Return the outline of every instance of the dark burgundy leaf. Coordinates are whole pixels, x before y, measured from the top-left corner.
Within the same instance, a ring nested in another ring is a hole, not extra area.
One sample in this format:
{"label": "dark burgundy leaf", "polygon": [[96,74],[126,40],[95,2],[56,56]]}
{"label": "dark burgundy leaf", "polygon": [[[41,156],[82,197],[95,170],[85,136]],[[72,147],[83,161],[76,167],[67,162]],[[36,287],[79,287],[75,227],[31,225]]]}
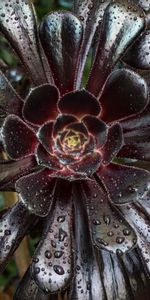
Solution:
{"label": "dark burgundy leaf", "polygon": [[50,120],[54,120],[56,117],[58,113],[57,108],[57,104],[59,96],[59,95],[58,91],[56,87],[51,85],[46,84],[33,89],[32,89],[25,102],[23,110],[23,114],[26,120],[30,123],[37,125],[41,125],[46,122]]}
{"label": "dark burgundy leaf", "polygon": [[107,135],[107,126],[104,122],[97,118],[92,116],[87,116],[83,118],[83,121],[88,129],[89,132],[95,137],[98,148],[99,147],[103,145],[105,143]]}
{"label": "dark burgundy leaf", "polygon": [[50,14],[45,17],[41,23],[40,28],[40,38],[50,66],[51,68],[54,79],[56,85],[59,89],[62,94],[73,90],[74,86],[77,65],[78,63],[79,54],[82,41],[83,32],[82,23],[72,14],[68,12],[56,12]]}
{"label": "dark burgundy leaf", "polygon": [[150,127],[148,128],[141,128],[124,133],[124,140],[125,144],[119,153],[118,156],[129,158],[138,159],[144,161],[150,161]]}
{"label": "dark burgundy leaf", "polygon": [[115,123],[117,124],[114,124],[109,128],[108,133],[107,140],[105,144],[101,150],[100,150],[102,154],[103,162],[105,165],[109,164],[118,153],[121,148],[123,144],[123,140],[122,129],[119,123]]}
{"label": "dark burgundy leaf", "polygon": [[77,122],[79,123],[74,123],[67,126],[66,129],[67,130],[73,131],[86,135],[84,136],[88,136],[88,132],[86,126],[82,123]]}
{"label": "dark burgundy leaf", "polygon": [[[144,260],[148,270],[149,273],[150,271],[150,262],[149,258],[150,254],[150,250],[149,246],[150,242],[149,220],[150,220],[149,216],[143,213],[140,207],[133,203],[134,204],[130,204],[127,206],[121,206],[120,209],[124,215],[126,219],[135,231],[138,237],[138,246],[140,250],[142,256]],[[143,198],[143,203],[144,201],[144,196]]]}
{"label": "dark burgundy leaf", "polygon": [[123,61],[124,61],[129,65],[135,68],[146,70],[149,70],[150,68],[150,51],[149,47],[150,41],[150,30],[146,30],[127,52],[127,54],[123,57]]}
{"label": "dark burgundy leaf", "polygon": [[27,208],[33,213],[41,217],[44,217],[49,213],[53,198],[53,190],[55,181],[51,179],[49,170],[45,169],[36,173],[30,174],[19,179],[16,183],[16,191],[18,192],[20,199]]}
{"label": "dark burgundy leaf", "polygon": [[149,182],[150,178],[150,173],[147,171],[133,167],[126,166],[113,163],[111,163],[106,167],[102,168],[98,173],[99,176],[109,193],[111,201],[116,204],[121,204],[130,202],[135,201],[142,195],[144,194],[148,187]]}
{"label": "dark burgundy leaf", "polygon": [[144,194],[144,198],[142,198],[142,197],[138,199],[138,203],[141,208],[141,210],[145,212],[148,217],[150,214],[150,189],[148,192]]}
{"label": "dark burgundy leaf", "polygon": [[70,295],[69,299],[74,300],[78,299],[83,300],[95,300],[97,299],[106,300],[105,296],[105,292],[103,288],[103,284],[101,280],[101,275],[100,273],[95,251],[93,247],[90,235],[89,227],[86,210],[85,205],[85,200],[81,192],[78,187],[75,187],[73,193],[74,197],[75,217],[75,238],[76,244],[75,253],[76,261],[75,275],[72,282],[70,291]]}
{"label": "dark burgundy leaf", "polygon": [[150,125],[150,104],[148,104],[148,105],[144,110],[144,111],[134,116],[132,116],[123,120],[120,122],[124,132],[132,130],[138,130],[144,128],[148,128]]}
{"label": "dark burgundy leaf", "polygon": [[81,18],[82,21],[86,21],[89,13],[90,11],[90,7],[92,8],[93,1],[91,0],[76,0],[72,1],[74,2],[74,11],[76,15],[80,18]]}
{"label": "dark burgundy leaf", "polygon": [[[100,268],[100,272],[107,299],[122,299],[127,300],[131,299],[132,296],[131,287],[125,273],[124,266],[119,256],[113,253],[103,250],[102,250],[98,252],[98,261]],[[132,251],[126,252],[129,253],[134,250],[130,250]]]}
{"label": "dark burgundy leaf", "polygon": [[56,137],[60,132],[64,130],[66,126],[77,121],[77,120],[74,116],[66,115],[59,115],[56,120],[54,124],[53,132],[53,136]]}
{"label": "dark burgundy leaf", "polygon": [[52,147],[54,144],[52,133],[53,133],[53,127],[54,123],[53,122],[49,122],[45,124],[38,130],[37,135],[37,136],[39,140],[43,146],[48,152],[52,153],[53,150]]}
{"label": "dark burgundy leaf", "polygon": [[0,71],[0,118],[2,117],[3,119],[3,114],[7,113],[12,114],[20,115],[23,102],[19,95],[17,94],[11,85],[8,81],[4,74]]}
{"label": "dark burgundy leaf", "polygon": [[38,142],[36,137],[33,131],[29,128],[27,124],[22,121],[19,117],[14,115],[9,115],[5,120],[2,129],[2,138],[5,150],[10,157],[15,160],[32,155],[34,155],[33,154]]}
{"label": "dark burgundy leaf", "polygon": [[84,38],[81,50],[79,64],[77,76],[77,88],[80,88],[82,76],[83,76],[83,72],[87,57],[89,51],[93,41],[96,30],[99,31],[103,17],[104,12],[107,6],[110,2],[110,0],[105,0],[101,1],[101,0],[94,1],[90,0],[86,0],[84,1],[80,0],[79,3],[78,7],[74,8],[77,12],[76,14],[78,15],[83,24],[85,28]]}
{"label": "dark burgundy leaf", "polygon": [[65,168],[62,169],[62,170],[54,172],[51,175],[51,177],[56,178],[67,180],[71,182],[74,181],[88,180],[89,179],[86,174],[82,173],[78,173],[65,167]]}
{"label": "dark burgundy leaf", "polygon": [[90,181],[82,184],[86,197],[85,197],[88,209],[88,213],[91,229],[93,239],[94,243],[98,248],[102,248],[108,251],[116,253],[120,252],[123,253],[130,250],[135,245],[136,241],[136,236],[130,225],[126,222],[123,216],[115,207],[110,204],[108,196],[96,182]]}
{"label": "dark burgundy leaf", "polygon": [[130,70],[126,69],[122,69],[113,72],[110,76],[107,82],[100,100],[102,106],[102,110],[101,117],[104,121],[109,122],[120,119],[139,112],[142,111],[148,102],[148,89],[146,83],[142,77],[134,72]]}
{"label": "dark burgundy leaf", "polygon": [[85,90],[83,88],[83,90],[72,92],[65,95],[61,98],[58,104],[58,106],[61,112],[65,114],[71,114],[79,118],[81,118],[88,114],[91,115],[98,115],[100,112],[100,106],[96,98],[91,94]]}
{"label": "dark burgundy leaf", "polygon": [[101,32],[99,41],[99,45],[97,53],[95,60],[88,83],[87,88],[90,92],[97,96],[98,96],[101,91],[104,84],[112,69],[116,63],[124,53],[127,48],[139,34],[143,29],[145,24],[144,17],[141,8],[125,1],[120,0],[107,6],[103,19]]}
{"label": "dark burgundy leaf", "polygon": [[148,0],[134,0],[134,2],[142,7],[145,11],[146,12],[148,12],[150,9],[150,4]]}
{"label": "dark burgundy leaf", "polygon": [[95,173],[100,166],[101,161],[101,157],[99,153],[98,152],[94,152],[90,154],[89,154],[84,157],[80,159],[80,161],[73,164],[69,166],[69,169],[74,171],[76,173],[83,173],[89,177],[93,175],[93,173]]}
{"label": "dark burgundy leaf", "polygon": [[85,154],[93,153],[94,150],[96,146],[95,139],[93,136],[89,135],[88,141],[85,143],[83,153],[82,151],[82,155],[87,155]]}
{"label": "dark burgundy leaf", "polygon": [[39,145],[36,152],[36,157],[38,164],[44,167],[46,167],[50,169],[51,170],[60,170],[61,168],[58,158],[54,155],[47,152],[42,146],[43,145]]}
{"label": "dark burgundy leaf", "polygon": [[56,156],[59,158],[60,164],[62,164],[64,166],[68,166],[70,164],[75,162],[75,158],[71,155],[69,154],[65,154],[61,152],[56,152]]}
{"label": "dark burgundy leaf", "polygon": [[50,296],[43,293],[38,287],[32,277],[31,274],[30,267],[26,272],[21,281],[14,296],[14,300],[49,300],[49,298]]}
{"label": "dark burgundy leaf", "polygon": [[14,49],[21,61],[23,63],[33,82],[38,85],[47,82],[46,76],[44,70],[41,57],[40,56],[41,49],[40,48],[36,27],[36,18],[33,7],[32,2],[27,0],[26,1],[22,0],[12,0],[11,2],[8,0],[1,0],[0,5],[0,29],[6,38]]}
{"label": "dark burgundy leaf", "polygon": [[121,121],[121,126],[123,127],[125,144],[123,148],[121,150],[118,155],[120,156],[127,157],[135,159],[146,160],[146,161],[150,160],[150,153],[149,149],[150,137],[150,105],[148,105],[144,111],[138,115],[127,118]]}
{"label": "dark burgundy leaf", "polygon": [[0,272],[3,272],[9,258],[14,252],[19,245],[31,224],[33,225],[35,218],[25,207],[22,202],[18,202],[2,216],[0,220],[0,229],[1,227],[0,236]]}
{"label": "dark burgundy leaf", "polygon": [[54,197],[56,202],[56,205],[53,211],[48,217],[46,221],[46,228],[43,234],[42,239],[37,249],[33,259],[32,266],[32,274],[34,279],[40,288],[44,291],[53,293],[66,288],[70,282],[72,278],[73,263],[72,242],[72,205],[71,194],[72,186],[69,182],[61,181],[57,183]]}
{"label": "dark burgundy leaf", "polygon": [[[149,286],[149,280],[147,276],[147,272],[141,256],[140,252],[137,246],[133,251],[129,252],[125,255],[121,257],[121,263],[123,263],[124,267],[125,274],[126,274],[129,280],[128,281],[129,286],[130,284],[131,293],[135,299],[140,300],[148,300],[149,298],[149,291],[150,293]],[[133,283],[134,281],[134,285]]]}
{"label": "dark burgundy leaf", "polygon": [[17,179],[26,174],[27,174],[32,171],[32,170],[37,164],[34,157],[32,156],[25,158],[18,161],[14,161],[4,160],[0,161],[0,190],[8,190],[8,191],[13,187],[10,185],[14,184]]}

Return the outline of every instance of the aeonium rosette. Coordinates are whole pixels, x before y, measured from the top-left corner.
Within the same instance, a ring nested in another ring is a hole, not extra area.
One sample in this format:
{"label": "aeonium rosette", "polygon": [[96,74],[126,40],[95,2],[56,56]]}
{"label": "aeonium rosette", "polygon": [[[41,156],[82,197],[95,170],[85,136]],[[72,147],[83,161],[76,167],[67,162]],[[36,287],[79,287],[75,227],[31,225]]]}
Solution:
{"label": "aeonium rosette", "polygon": [[[47,84],[40,87],[33,89],[25,101],[22,112],[24,121],[18,117],[11,115],[7,117],[4,123],[2,133],[5,149],[10,157],[15,160],[35,154],[36,159],[38,164],[51,170],[49,176],[65,178],[69,180],[84,179],[93,175],[101,166],[106,164],[111,161],[114,156],[118,153],[122,145],[122,131],[119,123],[115,123],[109,128],[104,121],[100,120],[100,104],[92,94],[85,90],[76,91],[66,94],[59,99],[59,93],[56,87]],[[26,137],[29,142],[27,143]]]}
{"label": "aeonium rosette", "polygon": [[[18,95],[4,74],[0,71],[0,121],[2,125],[1,147],[8,159],[0,161],[0,191],[17,191],[18,202],[0,217],[0,271],[4,269],[8,260],[13,254],[26,233],[40,228],[41,237],[30,265],[15,296],[15,300],[49,299],[49,295],[69,288],[69,299],[124,299],[133,298],[133,278],[137,288],[144,280],[143,288],[147,281],[146,268],[150,270],[149,257],[149,225],[148,221],[149,207],[149,196],[148,192],[150,173],[143,169],[124,164],[126,158],[149,161],[150,157],[148,146],[150,142],[149,105],[148,88],[144,79],[132,70],[125,68],[119,69],[117,63],[145,28],[145,15],[140,7],[121,0],[113,1],[108,5],[109,1],[75,1],[76,15],[69,12],[53,12],[45,16],[37,29],[35,13],[31,2],[27,0],[0,0],[0,29],[17,54],[31,80],[32,88],[26,98]],[[87,56],[94,40],[92,64],[86,86],[82,80]],[[94,41],[95,32],[100,31],[99,38]],[[123,282],[120,290],[117,284]],[[134,293],[138,294],[138,287]]]}

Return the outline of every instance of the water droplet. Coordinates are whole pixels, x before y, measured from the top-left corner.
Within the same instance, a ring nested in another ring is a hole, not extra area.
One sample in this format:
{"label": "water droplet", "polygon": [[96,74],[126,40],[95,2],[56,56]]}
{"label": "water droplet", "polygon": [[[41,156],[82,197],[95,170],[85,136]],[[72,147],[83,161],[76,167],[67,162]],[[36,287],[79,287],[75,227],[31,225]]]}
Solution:
{"label": "water droplet", "polygon": [[117,236],[116,241],[118,244],[122,244],[124,242],[125,238],[123,237],[118,237]]}
{"label": "water droplet", "polygon": [[35,269],[35,274],[39,274],[40,273],[40,269],[41,268],[37,267]]}
{"label": "water droplet", "polygon": [[124,229],[123,232],[123,233],[125,236],[129,236],[131,233],[132,232],[128,229]]}
{"label": "water droplet", "polygon": [[111,221],[111,219],[109,215],[104,214],[103,217],[103,219],[106,225],[109,225]]}
{"label": "water droplet", "polygon": [[108,246],[109,245],[108,242],[104,241],[103,239],[97,238],[96,241],[100,244],[104,246]]}
{"label": "water droplet", "polygon": [[97,219],[93,219],[93,221],[92,221],[94,225],[100,225],[102,223]]}
{"label": "water droplet", "polygon": [[63,251],[55,251],[54,256],[56,257],[54,258],[59,258],[63,255]]}
{"label": "water droplet", "polygon": [[48,250],[46,251],[45,252],[45,257],[48,259],[50,259],[52,256],[51,252]]}
{"label": "water droplet", "polygon": [[59,223],[63,223],[65,220],[65,216],[59,216],[57,219],[57,220]]}
{"label": "water droplet", "polygon": [[53,268],[55,272],[59,275],[63,275],[65,273],[63,268],[61,266],[55,265],[54,264]]}
{"label": "water droplet", "polygon": [[110,237],[111,237],[115,234],[111,231],[110,231],[106,234]]}
{"label": "water droplet", "polygon": [[61,227],[59,230],[59,241],[64,241],[64,240],[67,236],[67,234]]}

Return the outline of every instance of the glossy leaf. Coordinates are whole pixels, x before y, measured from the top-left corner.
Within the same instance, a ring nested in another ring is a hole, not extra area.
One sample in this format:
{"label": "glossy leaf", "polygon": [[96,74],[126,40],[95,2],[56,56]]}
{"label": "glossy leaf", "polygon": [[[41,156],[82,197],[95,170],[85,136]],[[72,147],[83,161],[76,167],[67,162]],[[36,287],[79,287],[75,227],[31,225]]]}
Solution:
{"label": "glossy leaf", "polygon": [[101,117],[104,121],[109,122],[115,121],[122,118],[130,116],[130,115],[138,113],[144,109],[148,102],[148,89],[145,80],[141,76],[130,70],[126,69],[122,69],[113,72],[108,79],[102,95],[100,101],[102,106],[102,110]]}
{"label": "glossy leaf", "polygon": [[109,128],[108,133],[107,140],[105,144],[101,150],[102,155],[103,159],[103,164],[105,165],[109,164],[118,153],[122,146],[123,142],[122,128],[121,127],[119,123],[115,123]]}
{"label": "glossy leaf", "polygon": [[30,123],[34,125],[41,125],[47,121],[55,119],[58,113],[57,108],[57,104],[59,96],[58,89],[54,86],[46,84],[38,87],[31,90],[30,94],[28,95],[23,108],[23,114],[26,120]]}
{"label": "glossy leaf", "polygon": [[21,114],[21,110],[23,103],[22,99],[20,97],[15,91],[11,85],[8,81],[4,74],[0,71],[0,118],[2,118],[3,120],[4,115],[8,113],[11,114],[19,115]]}
{"label": "glossy leaf", "polygon": [[61,181],[56,185],[56,189],[54,197],[56,202],[56,206],[53,211],[51,215],[49,215],[46,224],[46,228],[43,235],[42,239],[37,249],[33,259],[32,266],[32,273],[33,277],[40,288],[44,291],[53,293],[58,291],[67,287],[72,277],[73,260],[72,255],[72,228],[71,224],[72,214],[71,188],[71,184],[66,182]]}
{"label": "glossy leaf", "polygon": [[148,12],[150,9],[150,5],[149,1],[145,0],[134,0],[134,2],[142,7],[145,11],[146,12]]}
{"label": "glossy leaf", "polygon": [[123,57],[123,61],[124,61],[129,65],[132,67],[139,69],[145,70],[149,70],[150,68],[150,51],[149,47],[150,41],[150,30],[146,30],[140,37],[127,52],[125,56]]}
{"label": "glossy leaf", "polygon": [[14,50],[24,65],[31,78],[34,83],[38,85],[47,82],[47,81],[43,66],[40,51],[41,53],[36,27],[36,18],[33,7],[31,1],[25,0],[27,1],[21,0],[11,0],[11,4],[9,0],[1,0],[0,5],[0,30],[8,40]]}
{"label": "glossy leaf", "polygon": [[110,204],[108,196],[96,182],[91,181],[82,184],[86,196],[85,198],[88,209],[89,220],[91,229],[92,236],[94,243],[97,247],[101,249],[101,248],[114,253],[123,253],[130,250],[135,246],[136,240],[136,236],[131,226],[127,222],[123,216],[115,207]]}
{"label": "glossy leaf", "polygon": [[145,110],[141,113],[136,115],[125,119],[121,121],[121,125],[123,129],[125,145],[124,146],[121,150],[118,155],[120,156],[127,157],[135,159],[139,159],[145,161],[149,161],[150,159],[149,143],[150,141],[150,121],[149,123],[150,117],[150,105],[148,105]]}
{"label": "glossy leaf", "polygon": [[23,175],[30,173],[35,166],[37,165],[34,157],[32,156],[25,158],[18,161],[2,160],[0,162],[0,190],[4,190],[8,191],[12,189],[13,188],[14,190],[14,186],[13,186],[16,180],[18,179]]}
{"label": "glossy leaf", "polygon": [[39,145],[36,151],[36,159],[38,164],[44,167],[46,167],[51,170],[60,170],[61,168],[58,158],[53,154],[48,153],[42,146],[43,145]]}
{"label": "glossy leaf", "polygon": [[128,277],[128,283],[130,286],[130,292],[133,297],[138,299],[139,297],[139,300],[143,298],[147,300],[149,299],[149,286],[148,282],[149,280],[147,276],[147,272],[146,271],[145,266],[141,257],[138,247],[136,247],[133,251],[129,252],[125,255],[121,257],[121,259],[123,263],[125,272],[127,277]]}
{"label": "glossy leaf", "polygon": [[88,136],[88,132],[86,126],[81,122],[77,122],[72,124],[71,124],[66,127],[66,130],[77,132],[82,134],[87,137]]}
{"label": "glossy leaf", "polygon": [[71,114],[79,118],[83,117],[88,114],[91,115],[98,115],[100,111],[100,106],[97,100],[94,96],[83,89],[83,90],[72,92],[65,95],[61,98],[58,104],[58,106],[60,110],[63,114]]}
{"label": "glossy leaf", "polygon": [[98,96],[101,91],[104,84],[112,69],[117,62],[124,53],[127,48],[140,33],[143,29],[145,24],[144,17],[140,8],[126,1],[117,1],[108,5],[105,11],[99,42],[99,45],[97,53],[89,79],[87,87],[88,90],[95,95]]}
{"label": "glossy leaf", "polygon": [[69,299],[72,300],[80,299],[81,300],[91,300],[100,299],[105,300],[105,293],[103,289],[103,285],[101,281],[101,277],[95,251],[92,245],[88,224],[88,222],[85,205],[84,204],[85,202],[78,186],[75,185],[73,195],[74,195],[75,221],[75,236],[76,244],[75,253],[76,257],[75,264],[76,262],[75,269],[75,275],[72,282],[71,287],[70,295]]}
{"label": "glossy leaf", "polygon": [[44,294],[38,287],[32,277],[31,274],[30,267],[26,272],[20,283],[14,296],[14,300],[49,300],[49,295]]}
{"label": "glossy leaf", "polygon": [[51,206],[53,198],[53,190],[55,182],[55,181],[51,179],[49,175],[50,172],[46,169],[36,173],[30,174],[19,179],[16,183],[16,190],[19,195],[20,199],[21,202],[33,213],[41,217],[44,217],[49,213]]}
{"label": "glossy leaf", "polygon": [[101,157],[99,153],[98,152],[94,152],[90,154],[89,154],[82,158],[81,159],[80,161],[70,165],[69,168],[69,169],[74,171],[75,172],[79,173],[83,174],[82,173],[88,177],[92,176],[97,170],[100,166],[101,161]]}
{"label": "glossy leaf", "polygon": [[150,178],[150,174],[149,172],[142,169],[138,169],[138,168],[121,165],[119,164],[112,163],[107,166],[101,169],[98,173],[99,176],[107,190],[110,196],[111,201],[116,204],[130,203],[130,202],[134,201],[144,194],[148,187],[149,182]]}
{"label": "glossy leaf", "polygon": [[[120,256],[117,255],[113,253],[107,252],[104,250],[102,250],[98,252],[98,264],[99,262],[101,276],[107,299],[113,300],[114,299],[118,299],[127,300],[131,299],[131,288],[125,273],[124,268],[122,261],[120,261]],[[133,251],[133,250],[130,251],[126,253],[129,253]],[[128,254],[124,254],[124,256],[126,255]]]}
{"label": "glossy leaf", "polygon": [[2,272],[6,266],[7,262],[10,257],[14,252],[19,245],[24,236],[31,225],[35,220],[34,215],[33,217],[30,213],[21,202],[17,202],[13,207],[8,210],[8,212],[1,217],[0,222],[0,229],[1,227],[0,236],[0,272]]}
{"label": "glossy leaf", "polygon": [[102,146],[105,143],[107,135],[107,126],[104,122],[97,118],[92,116],[87,116],[83,118],[83,122],[84,122],[90,134],[91,133],[93,135],[96,140],[97,146],[98,148]]}
{"label": "glossy leaf", "polygon": [[53,132],[53,127],[54,123],[53,122],[49,122],[45,124],[40,128],[39,129],[37,133],[37,136],[42,145],[48,152],[52,153],[53,149],[53,147],[54,143],[52,134]]}
{"label": "glossy leaf", "polygon": [[2,129],[2,138],[3,144],[7,154],[13,159],[15,160],[23,158],[34,154],[35,147],[36,147],[38,142],[33,130],[25,123],[18,117],[14,115],[9,115],[5,120]]}
{"label": "glossy leaf", "polygon": [[53,132],[53,136],[55,137],[60,134],[60,132],[64,130],[67,125],[74,123],[77,121],[77,118],[73,117],[75,116],[68,115],[62,114],[64,115],[59,115],[56,120],[54,124]]}
{"label": "glossy leaf", "polygon": [[56,85],[59,89],[62,94],[73,90],[75,79],[77,65],[78,63],[79,53],[82,41],[83,30],[82,25],[78,18],[77,18],[72,14],[68,12],[56,12],[47,15],[42,21],[40,27],[40,36],[41,42],[47,57],[54,79]]}
{"label": "glossy leaf", "polygon": [[[128,206],[124,206],[120,207],[120,209],[123,213],[130,224],[135,231],[138,237],[138,244],[141,254],[142,255],[148,270],[149,273],[150,271],[150,263],[149,259],[150,251],[149,247],[150,241],[150,230],[149,217],[146,216],[136,204],[131,204],[127,207]],[[143,196],[143,200],[144,202],[144,198]]]}
{"label": "glossy leaf", "polygon": [[[110,0],[102,0],[104,1],[99,0],[95,1],[89,0],[80,0],[78,6],[77,4],[76,12],[78,16],[82,22],[85,28],[83,29],[85,30],[84,34],[84,38],[81,50],[79,64],[77,75],[77,88],[80,88],[81,84],[81,81],[87,57],[88,54],[93,42],[97,31],[99,32],[101,27],[101,23],[103,18],[104,12],[107,6],[110,2]],[[98,43],[96,40],[96,47]]]}
{"label": "glossy leaf", "polygon": [[134,116],[129,117],[125,119],[120,122],[124,132],[127,132],[131,130],[137,130],[147,128],[150,126],[149,119],[150,121],[150,104],[148,104],[148,106],[140,113]]}
{"label": "glossy leaf", "polygon": [[150,161],[150,150],[149,152],[150,146],[150,127],[148,128],[139,128],[139,130],[133,130],[125,133],[124,136],[124,140],[125,144],[119,153],[118,156],[123,157],[125,157],[133,159],[138,159],[144,161]]}

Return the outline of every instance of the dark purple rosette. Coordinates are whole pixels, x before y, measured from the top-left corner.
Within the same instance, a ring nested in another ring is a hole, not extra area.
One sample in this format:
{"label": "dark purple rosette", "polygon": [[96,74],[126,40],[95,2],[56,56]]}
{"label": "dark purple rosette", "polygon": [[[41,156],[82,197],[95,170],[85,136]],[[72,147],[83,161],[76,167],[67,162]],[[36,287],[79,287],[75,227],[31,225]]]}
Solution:
{"label": "dark purple rosette", "polygon": [[[48,300],[51,294],[68,289],[69,300],[132,299],[142,295],[148,300],[148,275],[150,270],[149,227],[149,186],[150,174],[148,170],[127,164],[127,159],[149,161],[150,127],[149,93],[145,80],[138,74],[126,68],[118,69],[117,64],[130,46],[145,29],[145,16],[141,7],[134,4],[129,5],[128,1],[115,1],[109,4],[109,1],[75,1],[76,16],[70,12],[54,12],[45,16],[37,30],[35,13],[31,2],[19,0],[15,1],[1,0],[0,7],[0,29],[17,54],[32,82],[32,88],[25,98],[19,96],[3,73],[0,73],[0,94],[1,148],[7,155],[7,160],[0,160],[0,191],[17,191],[18,202],[1,215],[0,224],[0,269],[3,270],[9,258],[14,252],[26,233],[36,228],[40,228],[41,237],[30,265],[15,295],[14,300],[40,299]],[[82,80],[87,54],[94,43],[92,65],[87,84],[83,89]],[[100,27],[99,38],[96,38]]]}

